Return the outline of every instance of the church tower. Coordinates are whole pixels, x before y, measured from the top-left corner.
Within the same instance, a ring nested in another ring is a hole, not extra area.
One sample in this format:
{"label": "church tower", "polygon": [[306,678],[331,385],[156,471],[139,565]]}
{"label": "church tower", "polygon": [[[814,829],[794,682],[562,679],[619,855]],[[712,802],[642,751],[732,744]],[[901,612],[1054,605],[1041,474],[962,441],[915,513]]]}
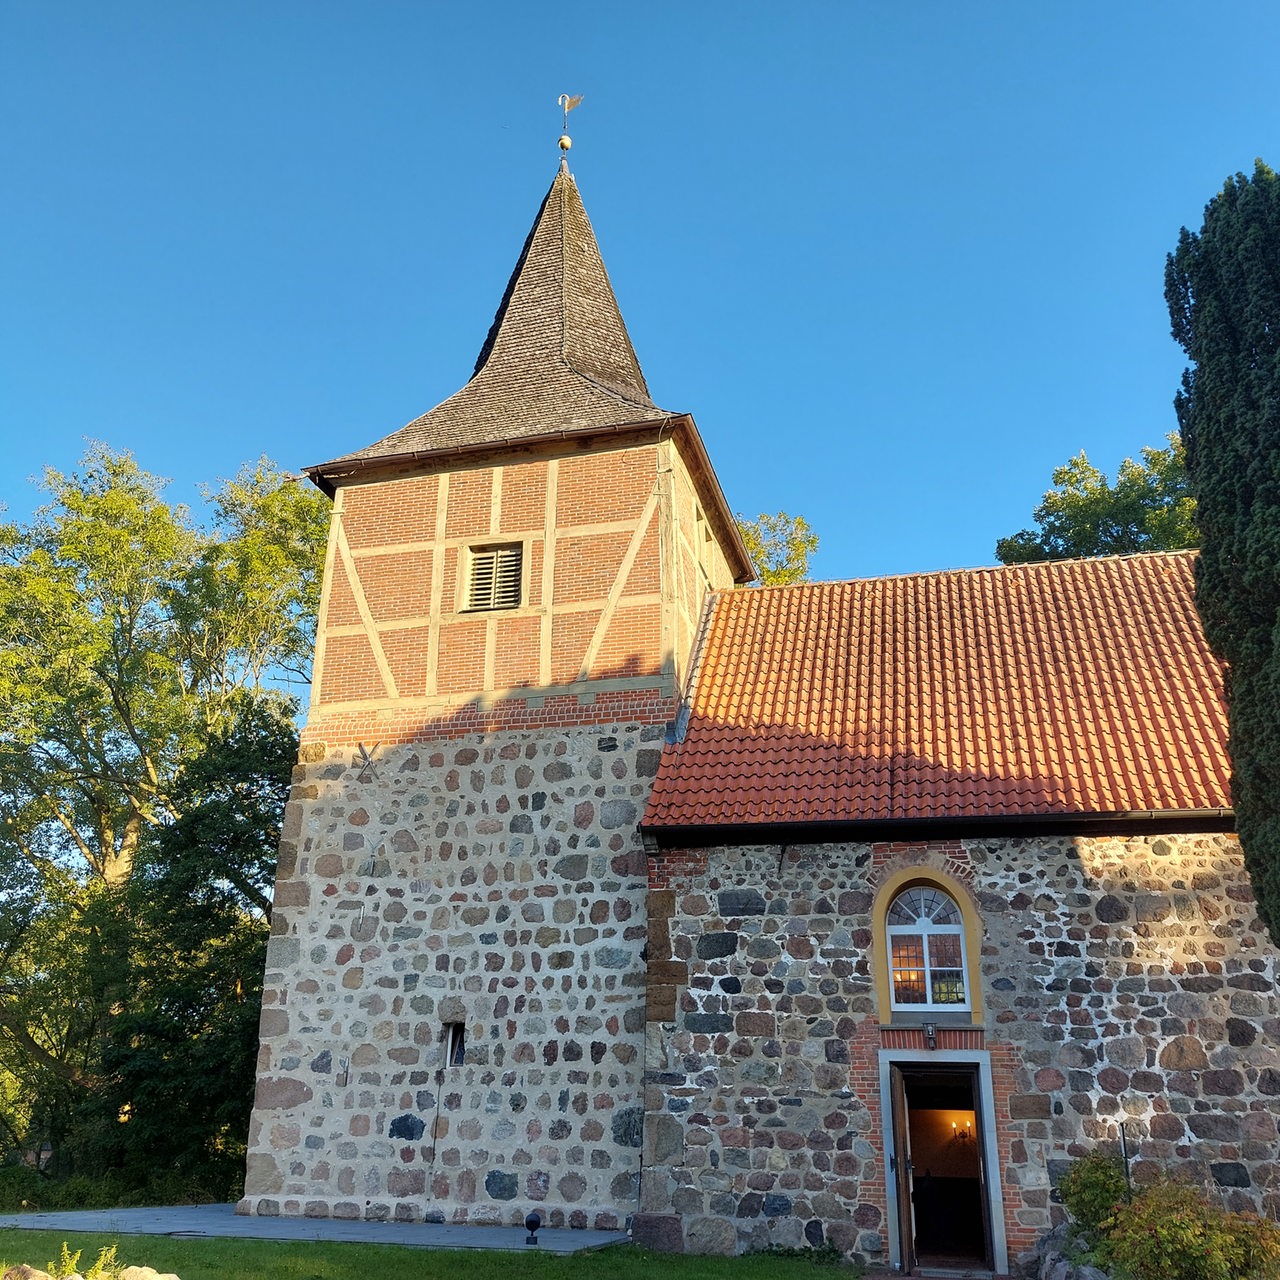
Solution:
{"label": "church tower", "polygon": [[645,1014],[645,857],[637,828],[680,697],[706,592],[750,579],[752,569],[691,417],[653,404],[573,178],[563,160],[524,245],[470,379],[456,395],[378,442],[307,471],[334,500],[310,706],[281,845],[266,976],[257,1087],[242,1213],[516,1224],[535,1206],[550,1225],[615,1228],[638,1208]]}

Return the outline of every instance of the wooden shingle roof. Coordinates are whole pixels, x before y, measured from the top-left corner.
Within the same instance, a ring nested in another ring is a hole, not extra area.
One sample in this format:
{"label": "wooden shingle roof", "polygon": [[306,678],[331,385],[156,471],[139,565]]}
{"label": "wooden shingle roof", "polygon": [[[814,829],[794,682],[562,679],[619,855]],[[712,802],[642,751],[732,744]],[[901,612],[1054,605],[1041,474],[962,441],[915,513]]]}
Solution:
{"label": "wooden shingle roof", "polygon": [[315,482],[330,492],[335,478],[377,465],[466,449],[659,421],[671,416],[653,404],[613,292],[600,252],[572,175],[563,163],[539,210],[468,383],[449,399],[386,437],[349,455],[306,469]]}
{"label": "wooden shingle roof", "polygon": [[1173,815],[1230,823],[1230,771],[1221,669],[1206,643],[1193,601],[1194,552],[1070,561],[720,593],[710,601],[683,737],[665,749],[643,827],[666,844],[738,829],[868,824],[997,823],[1009,820],[1161,818]]}

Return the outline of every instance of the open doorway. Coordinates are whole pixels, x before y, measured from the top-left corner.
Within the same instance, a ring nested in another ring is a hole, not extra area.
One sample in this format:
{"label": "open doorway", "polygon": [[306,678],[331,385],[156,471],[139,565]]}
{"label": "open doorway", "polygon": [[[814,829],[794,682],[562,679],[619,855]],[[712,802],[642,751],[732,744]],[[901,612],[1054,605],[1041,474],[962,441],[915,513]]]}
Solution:
{"label": "open doorway", "polygon": [[891,1175],[896,1181],[898,1260],[904,1272],[920,1274],[970,1274],[994,1271],[991,1206],[987,1176],[984,1113],[978,1065],[967,1063],[930,1064],[895,1062],[889,1064],[893,1131]]}

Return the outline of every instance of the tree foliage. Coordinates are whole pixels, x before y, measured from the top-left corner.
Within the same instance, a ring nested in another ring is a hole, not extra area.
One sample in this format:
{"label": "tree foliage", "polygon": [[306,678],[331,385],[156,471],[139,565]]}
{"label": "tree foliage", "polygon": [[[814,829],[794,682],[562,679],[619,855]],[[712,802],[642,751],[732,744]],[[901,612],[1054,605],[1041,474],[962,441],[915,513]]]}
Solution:
{"label": "tree foliage", "polygon": [[809,580],[809,559],[819,546],[819,537],[802,516],[793,517],[782,511],[773,514],[762,513],[751,521],[740,515],[736,516],[736,522],[762,586],[788,585]]}
{"label": "tree foliage", "polygon": [[996,558],[1006,564],[1197,547],[1196,505],[1188,485],[1183,444],[1178,433],[1169,434],[1167,448],[1144,447],[1139,462],[1127,457],[1120,465],[1114,484],[1081,453],[1053,471],[1051,488],[1033,513],[1038,529],[1026,529],[996,542]]}
{"label": "tree foliage", "polygon": [[[29,524],[0,523],[0,1108],[0,1147],[50,1144],[61,1167],[109,1163],[101,1125],[104,1107],[115,1106],[135,1134],[146,1131],[145,1104],[162,1082],[165,1035],[174,1053],[219,1052],[243,1030],[225,1006],[227,988],[239,987],[259,964],[274,847],[269,810],[281,803],[278,758],[264,773],[263,750],[290,758],[297,745],[287,684],[307,678],[327,519],[325,501],[260,460],[207,496],[212,521],[201,528],[130,455],[93,444],[75,474],[45,473],[46,502]],[[243,1093],[243,1071],[225,1078]]]}
{"label": "tree foliage", "polygon": [[1194,1186],[1164,1178],[1142,1190],[1131,1202],[1119,1203],[1103,1224],[1104,1237],[1097,1259],[1133,1280],[1271,1280],[1280,1270],[1280,1224],[1249,1213],[1228,1212],[1216,1196],[1211,1199]]}
{"label": "tree foliage", "polygon": [[280,823],[297,749],[297,730],[279,702],[244,697],[228,726],[213,733],[185,768],[172,797],[179,816],[145,842],[121,908],[130,926],[127,973],[129,996],[112,1019],[102,1058],[103,1086],[84,1101],[84,1130],[91,1137],[93,1163],[122,1170],[133,1183],[145,1182],[149,1169],[198,1165],[220,1185],[231,1185],[242,1166],[242,1144],[251,1108],[270,899]]}
{"label": "tree foliage", "polygon": [[1234,808],[1246,863],[1261,912],[1273,939],[1280,943],[1280,178],[1259,159],[1251,178],[1238,173],[1206,207],[1203,226],[1197,234],[1184,228],[1166,266],[1166,294],[1174,337],[1191,361],[1176,402],[1204,544],[1197,574],[1197,603],[1211,647],[1227,665]]}

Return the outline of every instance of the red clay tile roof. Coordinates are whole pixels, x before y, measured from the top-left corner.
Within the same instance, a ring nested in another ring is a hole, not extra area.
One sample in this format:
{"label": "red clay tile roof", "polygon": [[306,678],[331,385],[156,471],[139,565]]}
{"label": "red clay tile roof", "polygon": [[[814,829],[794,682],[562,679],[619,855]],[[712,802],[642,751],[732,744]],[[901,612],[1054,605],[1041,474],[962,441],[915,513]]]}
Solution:
{"label": "red clay tile roof", "polygon": [[306,471],[325,489],[327,477],[388,459],[662,420],[671,416],[653,404],[617,303],[594,234],[572,175],[562,166],[538,212],[469,381],[460,391],[417,419],[371,445]]}
{"label": "red clay tile roof", "polygon": [[712,601],[700,648],[685,737],[664,752],[643,825],[669,843],[682,827],[1102,816],[1230,809],[1222,671],[1207,646],[1193,603],[1194,552],[1048,563],[720,593]]}

